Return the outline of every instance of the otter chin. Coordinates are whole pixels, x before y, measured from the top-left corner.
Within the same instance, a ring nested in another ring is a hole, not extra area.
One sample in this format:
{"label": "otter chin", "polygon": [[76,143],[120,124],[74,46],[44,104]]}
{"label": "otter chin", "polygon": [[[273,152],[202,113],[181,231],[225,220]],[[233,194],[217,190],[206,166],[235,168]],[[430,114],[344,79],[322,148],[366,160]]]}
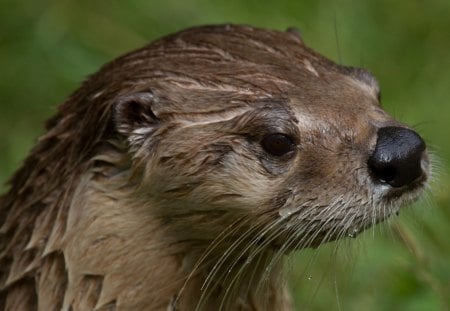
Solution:
{"label": "otter chin", "polygon": [[291,310],[293,306],[283,274],[283,259],[285,254],[358,234],[398,212],[401,207],[417,199],[427,184],[430,168],[425,141],[413,129],[395,120],[381,108],[379,84],[372,74],[364,69],[338,65],[306,46],[296,31],[279,32],[238,25],[220,25],[192,28],[168,36],[110,62],[89,78],[60,106],[56,115],[47,122],[46,131],[11,180],[9,191],[0,198],[0,310]]}

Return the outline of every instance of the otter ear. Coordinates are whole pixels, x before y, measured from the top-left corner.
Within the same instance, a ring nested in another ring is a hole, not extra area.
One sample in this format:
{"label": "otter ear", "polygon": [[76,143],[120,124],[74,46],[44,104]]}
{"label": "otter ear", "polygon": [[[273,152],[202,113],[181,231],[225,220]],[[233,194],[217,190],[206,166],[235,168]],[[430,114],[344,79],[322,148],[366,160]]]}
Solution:
{"label": "otter ear", "polygon": [[155,131],[160,121],[153,111],[155,99],[154,95],[150,92],[143,92],[141,93],[136,93],[120,97],[115,106],[114,117],[116,127],[119,133],[124,134],[133,145],[141,141],[148,135]]}

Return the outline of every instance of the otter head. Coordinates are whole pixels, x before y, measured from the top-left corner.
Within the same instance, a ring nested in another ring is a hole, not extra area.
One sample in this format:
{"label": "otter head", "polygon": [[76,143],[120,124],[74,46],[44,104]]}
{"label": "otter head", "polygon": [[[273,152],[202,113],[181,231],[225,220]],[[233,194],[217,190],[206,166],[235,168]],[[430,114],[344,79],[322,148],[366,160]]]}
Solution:
{"label": "otter head", "polygon": [[338,65],[309,49],[298,36],[290,32],[264,31],[248,27],[228,26],[194,28],[154,43],[152,48],[128,55],[121,62],[125,71],[129,65],[134,67],[133,89],[117,97],[115,108],[115,122],[120,133],[127,139],[133,160],[133,169],[140,174],[139,197],[157,207],[153,212],[173,228],[173,234],[179,238],[209,241],[221,236],[259,246],[281,248],[285,251],[312,246],[347,236],[353,237],[370,226],[398,212],[400,206],[417,198],[427,179],[428,161],[425,144],[417,133],[390,117],[380,106],[379,86],[375,78],[366,70]]}
{"label": "otter head", "polygon": [[415,131],[391,118],[380,106],[378,85],[374,77],[365,70],[338,65],[309,49],[294,32],[269,31],[243,26],[226,25],[194,28],[164,38],[111,62],[90,78],[59,109],[59,113],[47,123],[48,132],[42,137],[12,181],[11,191],[0,199],[0,244],[4,246],[0,256],[0,310],[4,303],[14,310],[35,308],[37,303],[44,309],[78,310],[112,308],[123,310],[190,310],[203,307],[207,310],[242,309],[289,310],[290,302],[280,281],[282,254],[348,236],[352,237],[397,212],[402,205],[417,199],[430,174],[425,143]]}

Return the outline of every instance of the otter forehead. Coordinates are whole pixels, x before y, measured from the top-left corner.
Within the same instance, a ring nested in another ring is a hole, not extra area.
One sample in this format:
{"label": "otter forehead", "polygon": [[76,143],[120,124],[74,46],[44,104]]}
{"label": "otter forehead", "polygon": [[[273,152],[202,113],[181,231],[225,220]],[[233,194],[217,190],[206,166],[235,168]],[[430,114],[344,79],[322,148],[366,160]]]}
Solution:
{"label": "otter forehead", "polygon": [[297,99],[296,104],[322,106],[339,106],[339,110],[349,107],[371,105],[377,102],[378,84],[375,78],[366,70],[338,65],[317,53],[305,45],[301,39],[292,32],[269,31],[245,26],[224,25],[192,28],[159,40],[142,49],[127,55],[114,62],[103,71],[111,82],[122,84],[122,91],[132,88],[150,89],[161,97],[167,98],[167,105],[175,105],[178,112],[208,111],[235,105],[239,101],[244,103],[282,96]]}

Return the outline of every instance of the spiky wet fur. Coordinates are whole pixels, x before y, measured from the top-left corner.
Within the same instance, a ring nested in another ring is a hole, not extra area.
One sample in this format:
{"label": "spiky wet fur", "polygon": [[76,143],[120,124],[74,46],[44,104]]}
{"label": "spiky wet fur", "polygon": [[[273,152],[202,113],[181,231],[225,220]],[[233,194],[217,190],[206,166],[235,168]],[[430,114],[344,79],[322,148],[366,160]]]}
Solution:
{"label": "spiky wet fur", "polygon": [[[367,71],[337,65],[306,47],[296,34],[262,30],[244,26],[225,25],[195,28],[167,37],[109,63],[89,79],[58,109],[58,114],[47,123],[47,130],[10,182],[12,188],[0,199],[0,310],[288,310],[292,308],[283,272],[283,256],[291,251],[358,234],[368,227],[396,212],[402,202],[416,199],[422,183],[389,198],[390,189],[375,184],[368,174],[366,162],[375,144],[377,127],[398,124],[379,107],[377,82]],[[289,133],[296,141],[295,157],[283,159],[271,157],[260,147],[261,136],[271,132]]]}

